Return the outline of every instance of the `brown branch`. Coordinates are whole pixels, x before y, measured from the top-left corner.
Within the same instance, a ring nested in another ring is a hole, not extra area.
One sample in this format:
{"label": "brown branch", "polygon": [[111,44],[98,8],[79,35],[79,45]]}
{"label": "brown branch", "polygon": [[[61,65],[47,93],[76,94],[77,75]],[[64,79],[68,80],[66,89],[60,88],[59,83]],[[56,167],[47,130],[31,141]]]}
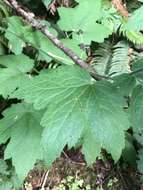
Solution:
{"label": "brown branch", "polygon": [[122,0],[112,0],[113,7],[114,6],[117,10],[118,12],[119,10],[120,14],[126,18],[130,17],[129,16],[129,14],[125,6],[123,5]]}
{"label": "brown branch", "polygon": [[83,60],[78,57],[78,55],[69,48],[64,45],[59,39],[49,32],[49,31],[45,25],[43,24],[38,20],[36,18],[34,14],[34,13],[28,11],[28,12],[23,9],[17,2],[16,0],[4,0],[5,3],[9,6],[13,8],[17,13],[23,17],[23,19],[33,27],[38,30],[39,30],[57,47],[61,50],[69,57],[74,61],[74,63],[87,70],[94,79],[99,80],[106,79],[110,79],[109,77],[100,75],[96,73],[96,71]]}

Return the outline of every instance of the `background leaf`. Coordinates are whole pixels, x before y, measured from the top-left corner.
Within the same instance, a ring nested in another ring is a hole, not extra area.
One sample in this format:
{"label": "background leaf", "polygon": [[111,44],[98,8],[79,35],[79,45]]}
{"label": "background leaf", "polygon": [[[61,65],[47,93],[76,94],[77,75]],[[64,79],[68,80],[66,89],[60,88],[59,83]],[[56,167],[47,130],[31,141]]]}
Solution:
{"label": "background leaf", "polygon": [[28,76],[28,75],[24,74],[26,73],[32,69],[33,67],[34,60],[31,59],[27,56],[23,54],[19,55],[6,55],[0,56],[0,65],[4,67],[2,68],[0,68],[0,86],[1,86],[0,90],[0,94],[4,97],[6,97],[12,93],[16,88],[20,87],[25,80],[27,80]]}
{"label": "background leaf", "polygon": [[[7,159],[12,158],[12,162],[21,181],[25,178],[30,169],[32,169],[37,159],[42,159],[42,148],[40,144],[41,138],[42,129],[39,123],[40,123],[41,117],[42,112],[36,111],[32,108],[32,106],[27,104],[21,103],[22,104],[17,104],[12,106],[6,110],[3,114],[4,118],[0,120],[0,138],[5,140],[6,141],[10,136],[10,142],[9,142],[5,151],[5,159]],[[5,138],[5,133],[9,133],[9,136],[7,136],[7,139],[2,137],[4,136]]]}
{"label": "background leaf", "polygon": [[[59,15],[60,15],[60,19],[58,23],[61,29],[67,31],[74,31],[73,38],[79,41],[79,43],[89,44],[92,42],[90,41],[103,42],[104,40],[104,38],[108,37],[111,32],[108,28],[100,24],[97,24],[96,21],[100,18],[101,14],[101,2],[100,0],[96,1],[93,0],[85,1],[78,0],[79,4],[74,9],[72,8],[65,8],[63,7],[58,9]],[[69,21],[70,19],[70,23]]]}

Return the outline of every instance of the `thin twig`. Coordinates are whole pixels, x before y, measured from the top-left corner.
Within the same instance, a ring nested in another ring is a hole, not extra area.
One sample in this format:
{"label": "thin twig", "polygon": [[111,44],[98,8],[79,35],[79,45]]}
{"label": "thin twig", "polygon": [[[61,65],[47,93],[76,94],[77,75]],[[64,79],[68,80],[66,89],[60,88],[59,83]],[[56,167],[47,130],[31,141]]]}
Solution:
{"label": "thin twig", "polygon": [[4,1],[8,6],[12,8],[11,4],[7,1],[9,0],[4,0]]}
{"label": "thin twig", "polygon": [[[55,54],[48,51],[45,51],[37,46],[36,46],[29,41],[26,40],[21,36],[14,32],[10,30],[8,30],[8,32],[14,35],[18,38],[20,39],[32,47],[33,47],[37,50],[42,52],[47,55],[59,61],[66,61],[68,64],[68,62],[71,63],[69,60],[59,56],[55,55]],[[0,30],[2,31],[6,31],[6,29],[0,26]]]}
{"label": "thin twig", "polygon": [[129,16],[128,10],[126,8],[122,1],[123,0],[113,0],[111,1],[113,5],[117,10],[118,12],[119,10],[120,14],[126,18],[130,17]]}
{"label": "thin twig", "polygon": [[43,24],[37,19],[36,18],[33,12],[27,11],[26,11],[18,4],[16,0],[4,0],[4,1],[7,5],[11,7],[19,13],[23,18],[28,23],[33,27],[38,30],[39,30],[57,47],[61,50],[69,57],[74,61],[74,63],[87,70],[94,79],[99,80],[106,79],[110,79],[110,77],[100,75],[97,73],[96,72],[94,68],[90,68],[92,67],[89,65],[83,60],[74,52],[69,48],[64,45],[59,39],[52,34],[51,34],[47,28],[47,26]]}
{"label": "thin twig", "polygon": [[68,161],[73,164],[78,165],[85,166],[86,164],[87,163],[81,162],[76,162],[71,159],[65,152],[64,150],[63,153],[67,160]]}
{"label": "thin twig", "polygon": [[44,178],[42,183],[41,188],[40,190],[45,190],[45,187],[49,173],[49,171],[48,169],[44,175]]}
{"label": "thin twig", "polygon": [[129,190],[129,188],[125,180],[123,175],[122,174],[119,164],[117,166],[117,171],[120,178],[123,183],[124,190]]}

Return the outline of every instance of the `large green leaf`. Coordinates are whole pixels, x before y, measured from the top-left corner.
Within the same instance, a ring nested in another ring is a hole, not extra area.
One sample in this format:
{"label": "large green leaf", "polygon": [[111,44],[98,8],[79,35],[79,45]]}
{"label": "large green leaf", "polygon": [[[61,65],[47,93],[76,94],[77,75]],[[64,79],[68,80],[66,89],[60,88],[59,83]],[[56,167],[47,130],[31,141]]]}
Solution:
{"label": "large green leaf", "polygon": [[[87,162],[90,163],[100,154],[101,148],[105,148],[113,156],[114,160],[118,160],[125,145],[125,139],[124,132],[129,126],[127,117],[122,107],[123,101],[120,95],[114,87],[108,82],[95,82],[86,71],[76,66],[63,66],[56,69],[42,73],[38,76],[31,79],[11,97],[24,98],[28,102],[33,103],[35,108],[38,109],[47,108],[47,109],[41,121],[41,125],[45,127],[42,137],[42,142],[48,162],[51,163],[60,153],[66,144],[70,147],[75,146],[79,139],[82,139],[83,151],[86,157]],[[91,143],[91,139],[93,139],[93,143]]]}
{"label": "large green leaf", "polygon": [[100,24],[97,24],[96,21],[100,18],[101,14],[101,0],[96,1],[94,0],[86,0],[84,1],[78,0],[79,4],[74,8],[65,8],[63,7],[58,9],[60,17],[60,19],[58,23],[61,28],[62,29],[66,31],[72,31],[76,33],[73,36],[73,38],[79,39],[80,43],[89,44],[93,41],[99,42],[103,42],[104,38],[109,36],[109,35],[111,32],[108,28]]}
{"label": "large green leaf", "polygon": [[12,93],[16,88],[22,85],[22,83],[29,77],[25,73],[31,70],[33,66],[34,60],[30,59],[30,58],[23,54],[19,55],[10,55],[0,56],[0,65],[1,65],[5,68],[1,68],[0,71],[0,94],[6,97]]}
{"label": "large green leaf", "polygon": [[[13,166],[14,164],[17,173],[20,179],[23,180],[25,176],[26,176],[30,169],[32,169],[37,159],[41,159],[42,157],[42,149],[40,144],[41,138],[42,128],[39,123],[40,123],[41,115],[42,113],[33,109],[31,105],[20,103],[22,104],[18,104],[14,105],[6,110],[3,114],[4,118],[0,120],[0,139],[3,139],[3,144],[10,136],[10,142],[9,142],[5,151],[5,159],[7,159],[12,158]],[[6,139],[5,137],[5,133],[9,134]]]}

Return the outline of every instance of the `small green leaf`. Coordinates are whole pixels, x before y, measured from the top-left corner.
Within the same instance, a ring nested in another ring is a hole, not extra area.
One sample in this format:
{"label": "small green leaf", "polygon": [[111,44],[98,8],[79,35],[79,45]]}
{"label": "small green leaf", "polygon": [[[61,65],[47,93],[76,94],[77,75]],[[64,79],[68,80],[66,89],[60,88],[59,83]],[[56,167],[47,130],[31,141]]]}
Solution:
{"label": "small green leaf", "polygon": [[101,0],[96,1],[92,0],[83,0],[85,1],[78,0],[79,4],[74,8],[65,8],[63,7],[58,9],[58,10],[60,17],[59,24],[62,29],[68,31],[74,31],[78,32],[81,29],[87,29],[89,25],[95,23],[96,20],[100,18],[101,2]]}
{"label": "small green leaf", "polygon": [[0,94],[4,97],[6,97],[12,93],[16,88],[21,86],[24,81],[28,78],[25,73],[31,70],[33,67],[34,60],[31,59],[27,56],[23,54],[19,55],[8,55],[0,56],[0,65],[1,65],[5,68],[1,68],[0,71],[0,86],[1,86],[0,90]]}
{"label": "small green leaf", "polygon": [[23,33],[25,32],[24,29],[24,28],[26,29],[21,19],[19,18],[21,17],[12,16],[14,17],[8,17],[7,20],[8,23],[8,27],[5,33],[5,37],[9,40],[9,47],[13,53],[17,54],[15,55],[21,54],[24,46],[25,46],[25,42],[23,40]]}
{"label": "small green leaf", "polygon": [[[96,21],[100,18],[101,14],[101,0],[96,1],[92,0],[86,0],[84,1],[78,0],[79,4],[74,8],[65,8],[63,7],[58,9],[59,15],[60,15],[60,19],[58,23],[62,30],[69,31],[73,31],[73,38],[79,41],[79,43],[89,44],[92,42],[90,41],[103,42],[104,40],[104,38],[108,37],[111,33],[111,32],[107,27],[102,25],[103,24],[97,24]],[[70,23],[69,21],[70,19]]]}

